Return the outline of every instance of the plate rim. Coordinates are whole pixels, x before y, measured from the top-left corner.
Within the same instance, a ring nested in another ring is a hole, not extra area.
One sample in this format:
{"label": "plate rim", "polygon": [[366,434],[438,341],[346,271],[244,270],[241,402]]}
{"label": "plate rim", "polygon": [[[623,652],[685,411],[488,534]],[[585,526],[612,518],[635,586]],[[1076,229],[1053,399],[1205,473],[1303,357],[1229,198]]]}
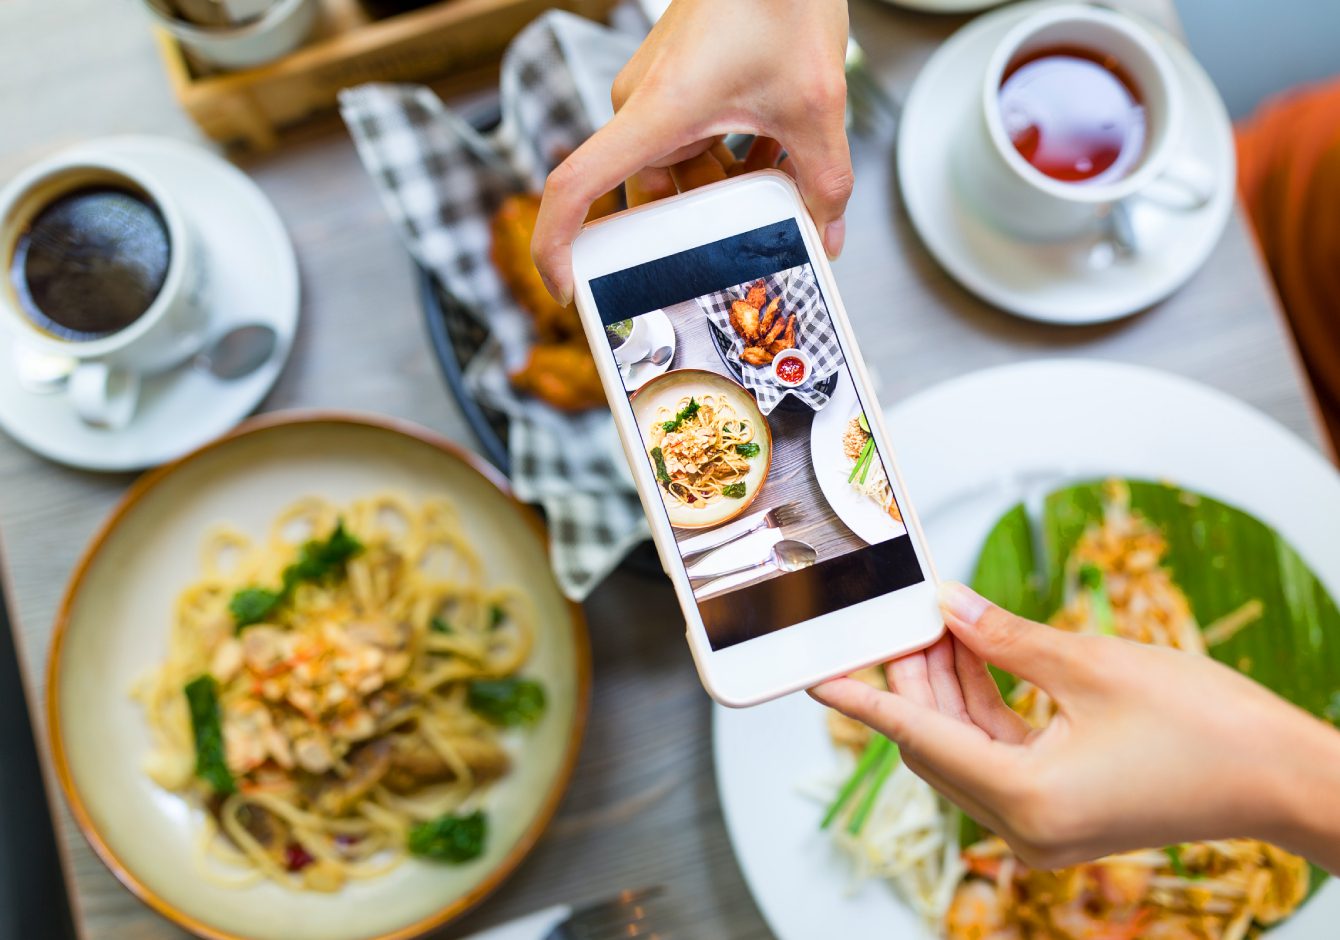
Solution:
{"label": "plate rim", "polygon": [[[109,539],[131,512],[173,474],[241,439],[286,428],[325,425],[390,433],[432,448],[456,460],[497,489],[539,541],[547,558],[551,556],[545,526],[534,509],[518,500],[504,475],[477,454],[425,427],[403,419],[339,409],[295,409],[272,412],[250,418],[224,434],[139,477],[128,488],[85,546],[63,590],[54,621],[45,674],[45,712],[52,767],[71,817],[96,856],[125,888],[157,913],[198,936],[214,940],[255,940],[249,936],[216,928],[179,909],[146,885],[103,839],[75,786],[66,754],[60,714],[60,666],[73,606],[91,569]],[[482,902],[514,873],[549,827],[574,775],[589,718],[592,681],[592,662],[589,629],[582,606],[558,592],[570,616],[576,664],[576,689],[573,718],[561,764],[531,824],[497,865],[478,884],[440,910],[403,927],[373,935],[368,940],[412,940],[453,921]]]}

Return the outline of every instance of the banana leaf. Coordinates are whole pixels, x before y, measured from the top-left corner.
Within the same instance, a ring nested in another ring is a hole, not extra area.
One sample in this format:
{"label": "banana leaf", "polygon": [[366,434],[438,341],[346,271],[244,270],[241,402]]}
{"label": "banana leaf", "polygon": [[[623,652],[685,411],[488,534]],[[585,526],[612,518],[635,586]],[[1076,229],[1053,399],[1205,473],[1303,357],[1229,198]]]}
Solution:
{"label": "banana leaf", "polygon": [[[1274,530],[1241,509],[1167,483],[1128,481],[1131,508],[1161,529],[1169,545],[1163,563],[1187,597],[1198,624],[1207,625],[1255,599],[1263,603],[1262,617],[1212,649],[1210,655],[1247,675],[1302,708],[1340,727],[1340,609],[1298,553]],[[1034,530],[1022,503],[1000,517],[983,544],[972,580],[973,588],[1007,609],[1034,620],[1045,621],[1061,606],[1064,565],[1085,529],[1102,521],[1103,480],[1057,489],[1046,498],[1040,526],[1045,559],[1036,559]],[[1008,693],[1015,679],[996,670],[997,683]],[[1326,876],[1318,869],[1313,869],[1314,888]]]}

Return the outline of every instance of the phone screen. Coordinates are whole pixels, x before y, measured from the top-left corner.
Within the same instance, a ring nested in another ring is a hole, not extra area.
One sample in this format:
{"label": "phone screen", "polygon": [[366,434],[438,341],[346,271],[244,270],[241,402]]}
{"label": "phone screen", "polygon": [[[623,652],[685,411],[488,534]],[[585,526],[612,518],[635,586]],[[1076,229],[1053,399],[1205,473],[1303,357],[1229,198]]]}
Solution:
{"label": "phone screen", "polygon": [[639,431],[642,454],[651,469],[712,648],[716,651],[921,582],[925,579],[889,482],[888,468],[871,435],[865,413],[797,223],[789,219],[594,279],[590,286]]}

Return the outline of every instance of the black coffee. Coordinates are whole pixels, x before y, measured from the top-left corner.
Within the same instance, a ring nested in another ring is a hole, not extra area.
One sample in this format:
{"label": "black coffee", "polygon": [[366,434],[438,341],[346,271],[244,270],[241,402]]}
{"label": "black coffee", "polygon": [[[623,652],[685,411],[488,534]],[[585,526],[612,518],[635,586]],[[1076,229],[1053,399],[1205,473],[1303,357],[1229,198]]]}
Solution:
{"label": "black coffee", "polygon": [[123,330],[146,312],[160,292],[167,275],[172,247],[165,222],[155,205],[138,192],[114,185],[92,185],[67,192],[41,209],[17,240],[10,268],[11,281],[25,313],[38,327],[63,339],[81,341],[97,339]]}

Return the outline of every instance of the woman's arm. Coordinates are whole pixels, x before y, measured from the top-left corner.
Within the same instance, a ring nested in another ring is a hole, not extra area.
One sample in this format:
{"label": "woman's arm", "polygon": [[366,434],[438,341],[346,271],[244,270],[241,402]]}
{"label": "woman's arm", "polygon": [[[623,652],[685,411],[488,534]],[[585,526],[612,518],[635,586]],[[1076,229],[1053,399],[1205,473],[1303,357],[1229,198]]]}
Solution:
{"label": "woman's arm", "polygon": [[[931,648],[886,665],[890,693],[847,678],[830,681],[811,690],[816,699],[864,722],[897,742],[909,766],[973,817],[1004,838],[1026,862],[1049,869],[1125,850],[1197,840],[1249,836],[1271,841],[1340,875],[1340,732],[1277,697],[1253,681],[1207,657],[1108,637],[1067,633],[1011,615],[960,584],[941,585],[941,606],[950,632]],[[1045,729],[1033,730],[1005,704],[985,665],[988,661],[1038,686],[1056,702],[1057,712]]]}

